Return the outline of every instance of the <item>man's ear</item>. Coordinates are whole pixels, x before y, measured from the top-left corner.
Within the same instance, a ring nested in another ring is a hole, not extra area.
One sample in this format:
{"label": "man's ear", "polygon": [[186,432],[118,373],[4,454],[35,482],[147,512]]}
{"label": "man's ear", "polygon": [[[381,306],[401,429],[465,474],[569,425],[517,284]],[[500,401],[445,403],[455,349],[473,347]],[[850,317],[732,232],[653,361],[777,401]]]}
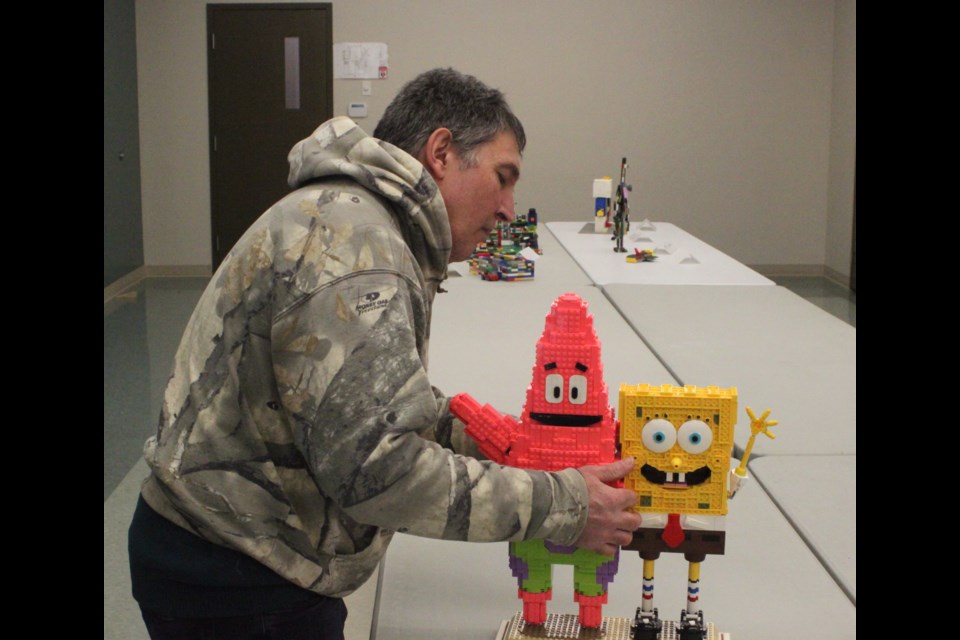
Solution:
{"label": "man's ear", "polygon": [[418,158],[434,179],[438,182],[444,178],[452,161],[456,155],[453,147],[451,130],[444,128],[438,128],[431,133],[423,147]]}

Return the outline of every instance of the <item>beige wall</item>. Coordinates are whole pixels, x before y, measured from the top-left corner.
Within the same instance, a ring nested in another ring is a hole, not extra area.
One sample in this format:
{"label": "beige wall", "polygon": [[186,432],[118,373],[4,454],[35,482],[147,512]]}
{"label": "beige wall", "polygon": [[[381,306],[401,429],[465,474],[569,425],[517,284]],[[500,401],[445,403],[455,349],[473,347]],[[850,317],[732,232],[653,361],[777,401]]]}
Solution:
{"label": "beige wall", "polygon": [[856,0],[842,0],[837,3],[834,49],[834,74],[832,104],[829,191],[827,228],[826,267],[833,272],[849,277],[850,271],[852,232],[852,211],[854,195],[856,140]]}
{"label": "beige wall", "polygon": [[[335,80],[334,113],[344,114],[349,101],[367,101],[370,115],[358,122],[371,132],[396,89],[423,69],[451,65],[505,91],[530,137],[517,198],[520,209],[536,207],[543,221],[590,219],[592,178],[618,174],[620,157],[628,157],[632,217],[674,222],[746,264],[829,268],[848,274],[852,184],[853,144],[855,137],[855,0],[333,0],[334,42],[381,41],[389,45],[389,78],[373,82],[373,95],[361,96],[359,81]],[[204,0],[137,0],[145,260],[147,265],[209,264],[209,188]]]}

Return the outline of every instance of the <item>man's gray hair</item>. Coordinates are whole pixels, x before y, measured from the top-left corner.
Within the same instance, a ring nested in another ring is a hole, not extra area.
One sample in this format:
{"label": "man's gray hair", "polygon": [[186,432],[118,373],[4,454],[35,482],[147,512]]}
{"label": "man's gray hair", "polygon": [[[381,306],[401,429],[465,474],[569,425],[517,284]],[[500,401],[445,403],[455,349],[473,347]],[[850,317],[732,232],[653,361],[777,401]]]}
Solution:
{"label": "man's gray hair", "polygon": [[487,86],[476,78],[450,68],[444,69],[437,68],[423,73],[405,85],[389,105],[373,133],[374,137],[391,143],[416,157],[425,145],[430,135],[439,127],[451,130],[453,143],[465,164],[469,166],[475,162],[475,153],[478,146],[494,139],[499,133],[507,131],[515,136],[521,155],[526,142],[523,126],[510,108],[501,92]]}

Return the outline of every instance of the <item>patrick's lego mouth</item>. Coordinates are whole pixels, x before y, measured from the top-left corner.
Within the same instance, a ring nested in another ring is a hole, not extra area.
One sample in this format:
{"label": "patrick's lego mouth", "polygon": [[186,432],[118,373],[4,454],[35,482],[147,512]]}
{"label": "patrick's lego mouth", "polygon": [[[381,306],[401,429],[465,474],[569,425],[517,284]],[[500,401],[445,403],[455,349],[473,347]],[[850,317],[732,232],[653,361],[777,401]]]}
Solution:
{"label": "patrick's lego mouth", "polygon": [[551,426],[576,427],[586,427],[600,422],[603,416],[593,415],[563,414],[539,413],[530,412],[530,417],[534,420],[540,423]]}
{"label": "patrick's lego mouth", "polygon": [[662,485],[666,488],[675,488],[680,489],[702,484],[708,480],[711,476],[711,471],[709,467],[705,466],[695,470],[687,472],[666,472],[656,468],[648,464],[644,464],[640,471],[642,476],[648,481],[654,484]]}

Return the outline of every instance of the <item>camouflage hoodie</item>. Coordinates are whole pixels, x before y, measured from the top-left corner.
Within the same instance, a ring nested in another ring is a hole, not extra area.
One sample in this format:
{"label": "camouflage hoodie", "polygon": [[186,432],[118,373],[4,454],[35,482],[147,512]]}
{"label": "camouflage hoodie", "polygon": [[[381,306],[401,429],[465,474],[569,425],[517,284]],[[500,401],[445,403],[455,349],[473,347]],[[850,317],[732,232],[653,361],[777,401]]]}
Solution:
{"label": "camouflage hoodie", "polygon": [[451,241],[446,211],[436,183],[416,159],[365,134],[353,121],[343,117],[328,121],[290,151],[290,183],[296,189],[263,214],[244,235],[215,274],[192,315],[177,352],[156,435],[147,440],[144,455],[153,473],[144,483],[142,497],[161,515],[203,538],[249,555],[297,585],[331,596],[343,596],[359,587],[377,566],[394,531],[442,539],[486,541],[546,538],[568,545],[578,537],[586,521],[586,486],[576,470],[550,473],[509,468],[466,456],[461,424],[449,415],[447,399],[430,385],[426,371],[431,309],[437,285],[445,276]]}

